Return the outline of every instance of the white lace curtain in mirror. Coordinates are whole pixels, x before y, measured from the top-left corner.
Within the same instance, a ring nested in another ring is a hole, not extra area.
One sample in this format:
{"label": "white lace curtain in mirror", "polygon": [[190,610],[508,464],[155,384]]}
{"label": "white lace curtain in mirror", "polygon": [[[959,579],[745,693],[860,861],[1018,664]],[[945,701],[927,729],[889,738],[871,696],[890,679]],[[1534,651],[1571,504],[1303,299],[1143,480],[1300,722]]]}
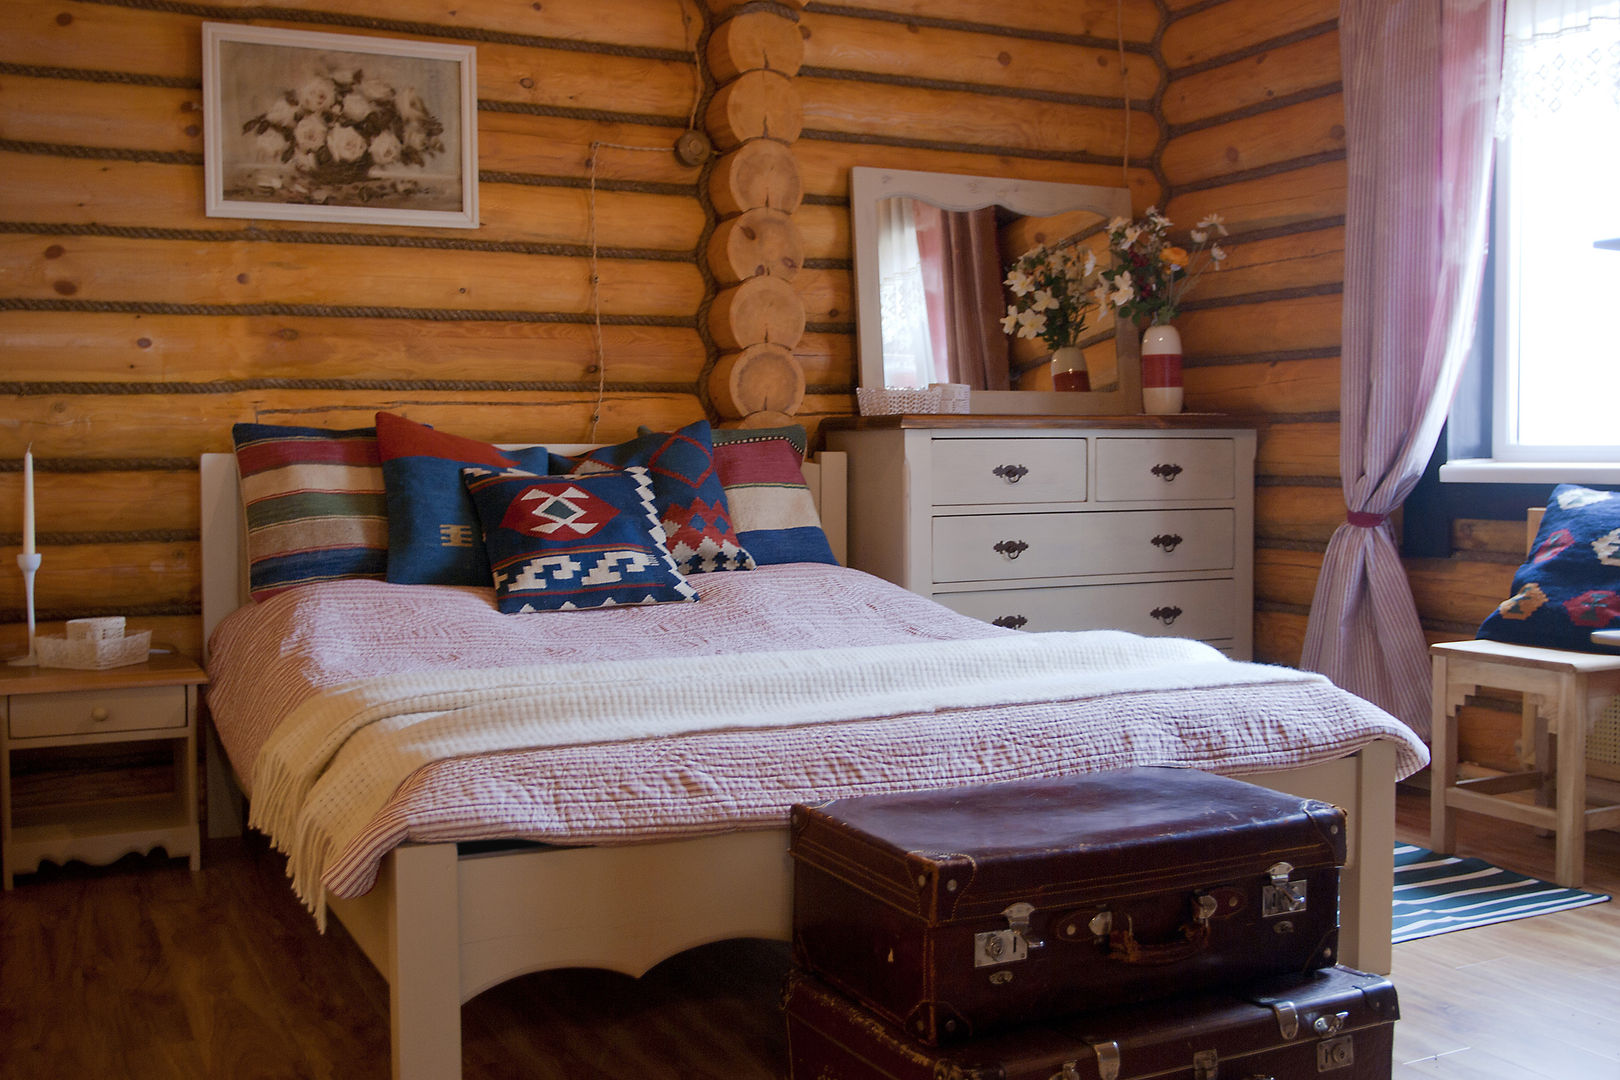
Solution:
{"label": "white lace curtain in mirror", "polygon": [[998,322],[1002,312],[1001,270],[996,255],[994,207],[954,212],[907,197],[879,199],[877,208],[883,364],[887,386],[920,388],[936,382],[964,383],[977,390],[1005,390],[1009,388],[1007,343]]}
{"label": "white lace curtain in mirror", "polygon": [[[1501,102],[1498,114],[1498,136],[1503,136],[1532,124],[1596,105],[1620,106],[1620,0],[1507,0]],[[1592,131],[1591,138],[1613,139],[1612,131]]]}

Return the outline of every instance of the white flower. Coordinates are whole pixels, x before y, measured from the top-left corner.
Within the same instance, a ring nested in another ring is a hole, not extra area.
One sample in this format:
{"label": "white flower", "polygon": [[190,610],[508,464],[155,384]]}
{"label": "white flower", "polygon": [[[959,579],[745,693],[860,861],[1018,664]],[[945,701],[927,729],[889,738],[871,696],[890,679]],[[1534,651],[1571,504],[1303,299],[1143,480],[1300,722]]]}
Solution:
{"label": "white flower", "polygon": [[1136,295],[1133,280],[1127,275],[1122,275],[1114,281],[1112,291],[1109,296],[1109,301],[1113,306],[1120,307],[1132,301]]}
{"label": "white flower", "polygon": [[1095,272],[1097,263],[1097,257],[1095,251],[1088,249],[1085,258],[1081,277],[1089,277]]}
{"label": "white flower", "polygon": [[1110,233],[1117,232],[1130,224],[1129,219],[1124,217],[1114,217],[1108,224],[1107,228]]}
{"label": "white flower", "polygon": [[1035,291],[1031,304],[1030,310],[1038,312],[1056,309],[1059,305],[1057,300],[1048,290],[1040,289]]}
{"label": "white flower", "polygon": [[1139,226],[1133,224],[1126,227],[1124,231],[1123,240],[1124,246],[1128,247],[1135,244],[1142,232]]}
{"label": "white flower", "polygon": [[293,102],[284,96],[276,101],[265,113],[265,120],[277,126],[290,127],[294,125],[297,119],[297,114]]}
{"label": "white flower", "polygon": [[375,111],[375,105],[361,93],[351,92],[343,98],[342,111],[345,118],[358,122],[363,120]]}
{"label": "white flower", "polygon": [[298,150],[312,152],[325,144],[328,132],[326,124],[319,114],[312,113],[303,117],[296,126],[294,132],[294,140]]}
{"label": "white flower", "polygon": [[1004,334],[1013,334],[1018,326],[1020,319],[1020,314],[1016,306],[1010,305],[1007,310],[1007,315],[1000,321]]}
{"label": "white flower", "polygon": [[1034,287],[1032,278],[1026,271],[1018,267],[1014,267],[1009,273],[1004,282],[1017,296],[1023,296],[1030,292]]}
{"label": "white flower", "polygon": [[1204,244],[1209,238],[1209,233],[1205,230],[1196,228],[1190,231],[1190,238],[1194,244]]}
{"label": "white flower", "polygon": [[297,93],[297,99],[300,107],[311,113],[319,113],[332,106],[336,99],[336,88],[332,80],[324,77],[317,77],[305,84]]}
{"label": "white flower", "polygon": [[286,138],[278,130],[271,128],[258,135],[254,144],[254,156],[256,160],[267,162],[278,161],[288,145]]}
{"label": "white flower", "polygon": [[329,133],[325,144],[335,160],[342,162],[357,162],[365,153],[368,147],[366,138],[353,128],[346,126],[337,126]]}
{"label": "white flower", "polygon": [[402,119],[408,124],[426,119],[427,110],[418,93],[413,88],[407,88],[398,92],[396,100],[397,109]]}
{"label": "white flower", "polygon": [[425,129],[419,124],[408,124],[405,129],[404,145],[414,150],[421,151],[426,148],[427,139]]}
{"label": "white flower", "polygon": [[1213,244],[1210,249],[1210,256],[1213,261],[1218,264],[1226,259],[1228,253],[1218,244]]}
{"label": "white flower", "polygon": [[1200,220],[1197,224],[1200,229],[1213,229],[1220,236],[1228,236],[1228,231],[1224,224],[1224,218],[1219,213],[1210,213]]}
{"label": "white flower", "polygon": [[372,101],[386,101],[394,95],[394,88],[382,80],[374,78],[367,78],[362,80],[358,87],[359,91]]}
{"label": "white flower", "polygon": [[1109,304],[1109,285],[1105,282],[1099,282],[1093,289],[1091,293],[1091,300],[1094,306],[1101,308],[1106,308]]}
{"label": "white flower", "polygon": [[1017,337],[1032,339],[1038,337],[1046,328],[1046,315],[1032,310],[1026,310],[1019,314],[1019,327]]}
{"label": "white flower", "polygon": [[304,172],[313,172],[317,167],[317,163],[313,153],[295,153],[291,159],[291,163],[296,170]]}
{"label": "white flower", "polygon": [[377,165],[390,165],[396,163],[400,158],[402,151],[402,146],[398,139],[389,131],[384,131],[372,140],[369,148],[372,159]]}
{"label": "white flower", "polygon": [[358,74],[357,69],[350,68],[329,71],[330,77],[336,83],[348,85],[354,83]]}

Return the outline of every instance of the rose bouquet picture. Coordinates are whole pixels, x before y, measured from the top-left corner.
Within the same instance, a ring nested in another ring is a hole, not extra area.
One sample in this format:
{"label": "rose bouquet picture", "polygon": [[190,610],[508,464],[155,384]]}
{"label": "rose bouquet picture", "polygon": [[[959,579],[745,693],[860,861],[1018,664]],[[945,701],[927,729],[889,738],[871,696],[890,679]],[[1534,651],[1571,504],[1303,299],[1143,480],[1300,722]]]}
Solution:
{"label": "rose bouquet picture", "polygon": [[473,50],[469,47],[209,23],[204,27],[208,213],[212,215],[476,227]]}

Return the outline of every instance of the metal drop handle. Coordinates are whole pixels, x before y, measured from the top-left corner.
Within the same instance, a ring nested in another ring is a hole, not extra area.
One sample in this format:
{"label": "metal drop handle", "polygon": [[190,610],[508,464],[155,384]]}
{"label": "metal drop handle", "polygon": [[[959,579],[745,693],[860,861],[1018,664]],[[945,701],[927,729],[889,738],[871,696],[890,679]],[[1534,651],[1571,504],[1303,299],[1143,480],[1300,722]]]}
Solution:
{"label": "metal drop handle", "polygon": [[1011,560],[1015,560],[1029,547],[1029,543],[1019,540],[1002,540],[993,545],[993,550]]}
{"label": "metal drop handle", "polygon": [[1028,467],[1019,464],[1002,464],[991,470],[994,475],[1000,477],[1010,484],[1017,484],[1029,471]]}
{"label": "metal drop handle", "polygon": [[991,621],[992,625],[1005,628],[1020,629],[1027,624],[1028,618],[1020,614],[999,616]]}
{"label": "metal drop handle", "polygon": [[1161,606],[1150,611],[1150,617],[1156,619],[1166,626],[1172,625],[1179,616],[1183,614],[1183,610],[1176,606]]}
{"label": "metal drop handle", "polygon": [[1150,540],[1151,544],[1162,549],[1167,554],[1172,553],[1183,541],[1183,537],[1178,534],[1158,534]]}
{"label": "metal drop handle", "polygon": [[1155,464],[1151,469],[1151,474],[1160,478],[1166,482],[1172,482],[1183,471],[1183,467],[1178,464],[1170,463]]}

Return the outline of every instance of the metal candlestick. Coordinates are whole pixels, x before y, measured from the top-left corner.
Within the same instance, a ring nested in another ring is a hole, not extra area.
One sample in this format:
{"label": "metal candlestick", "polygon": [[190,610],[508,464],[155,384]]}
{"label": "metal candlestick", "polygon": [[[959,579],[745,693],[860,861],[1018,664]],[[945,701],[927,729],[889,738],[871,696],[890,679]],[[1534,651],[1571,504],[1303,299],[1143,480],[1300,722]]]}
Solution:
{"label": "metal candlestick", "polygon": [[17,562],[24,578],[25,598],[27,617],[27,630],[28,650],[27,655],[8,661],[11,666],[38,666],[34,595],[34,583],[35,575],[41,564],[42,559],[39,553],[18,553]]}

